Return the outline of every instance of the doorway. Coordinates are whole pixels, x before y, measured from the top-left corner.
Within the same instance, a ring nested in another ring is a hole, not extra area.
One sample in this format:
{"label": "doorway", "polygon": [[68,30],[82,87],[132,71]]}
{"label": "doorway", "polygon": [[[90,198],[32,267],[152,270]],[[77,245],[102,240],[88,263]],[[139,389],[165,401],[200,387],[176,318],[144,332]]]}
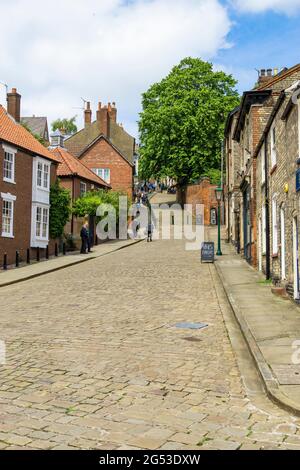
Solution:
{"label": "doorway", "polygon": [[286,249],[285,228],[285,216],[284,207],[281,207],[280,216],[280,223],[281,229],[280,227],[281,233],[281,279],[284,280],[286,279]]}
{"label": "doorway", "polygon": [[262,220],[260,216],[258,226],[258,246],[259,254],[258,252],[259,258],[258,257],[259,264],[259,271],[262,272]]}
{"label": "doorway", "polygon": [[212,208],[210,211],[210,224],[213,225],[217,225],[217,212],[215,208]]}
{"label": "doorway", "polygon": [[294,217],[293,220],[293,260],[294,282],[294,299],[297,300],[299,299],[299,263],[298,250],[299,246],[298,235],[298,222],[297,217]]}
{"label": "doorway", "polygon": [[243,194],[243,220],[244,242],[244,256],[247,262],[251,263],[251,247],[252,243],[251,222],[251,189],[249,183],[246,189]]}

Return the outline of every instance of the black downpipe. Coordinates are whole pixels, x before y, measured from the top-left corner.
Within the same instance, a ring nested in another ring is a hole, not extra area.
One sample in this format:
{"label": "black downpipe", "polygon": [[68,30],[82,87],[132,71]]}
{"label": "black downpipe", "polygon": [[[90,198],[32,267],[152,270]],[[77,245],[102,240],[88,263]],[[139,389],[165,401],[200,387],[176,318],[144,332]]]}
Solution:
{"label": "black downpipe", "polygon": [[270,216],[269,193],[269,185],[268,162],[268,158],[267,137],[264,144],[265,146],[264,158],[265,160],[265,213],[266,221],[265,219],[266,233],[266,280],[270,280],[271,276],[270,263]]}

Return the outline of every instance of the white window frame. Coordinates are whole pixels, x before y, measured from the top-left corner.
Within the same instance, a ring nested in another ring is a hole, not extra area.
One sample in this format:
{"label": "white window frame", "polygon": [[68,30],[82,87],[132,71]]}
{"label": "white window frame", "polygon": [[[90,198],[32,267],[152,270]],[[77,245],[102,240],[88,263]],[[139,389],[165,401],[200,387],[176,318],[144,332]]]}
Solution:
{"label": "white window frame", "polygon": [[[14,238],[14,204],[16,200],[16,196],[12,195],[9,193],[1,193],[2,204],[1,205],[1,217],[2,231],[1,236],[5,238]],[[3,203],[6,202],[11,203],[11,217],[10,232],[4,232],[3,229]]]}
{"label": "white window frame", "polygon": [[[102,179],[107,183],[109,184],[110,182],[110,168],[93,168],[92,170],[96,175]],[[108,173],[108,178],[105,178],[105,174],[106,170]]]}
{"label": "white window frame", "polygon": [[[9,183],[15,184],[15,162],[17,150],[14,148],[4,145],[3,146],[4,155],[3,164],[3,181]],[[5,158],[5,154],[8,154],[12,156],[12,177],[10,178],[4,176],[4,170]]]}
{"label": "white window frame", "polygon": [[[45,206],[41,204],[36,204],[35,209],[34,228],[35,228],[34,232],[36,241],[37,240],[46,241],[48,241],[49,237],[49,207]],[[37,219],[38,209],[40,209],[41,213],[41,215],[39,231],[37,231],[37,227],[38,223]],[[44,231],[44,216],[45,212],[47,214],[46,231],[46,236],[43,235]]]}
{"label": "white window frame", "polygon": [[[46,163],[38,158],[37,162],[36,171],[36,184],[38,189],[40,190],[49,191],[50,189],[50,169],[51,165],[50,163]],[[45,185],[45,177],[47,174],[47,185]],[[39,176],[39,171],[40,173],[40,179]],[[39,178],[41,182],[39,183]],[[41,168],[38,167],[40,166]]]}
{"label": "white window frame", "polygon": [[[81,181],[80,182],[80,197],[82,197],[85,193],[86,195],[87,189],[87,184],[85,182]],[[84,190],[83,188],[84,186]]]}
{"label": "white window frame", "polygon": [[276,195],[274,195],[272,199],[272,249],[273,255],[278,255],[278,230],[277,211],[277,204]]}
{"label": "white window frame", "polygon": [[277,162],[277,157],[276,146],[277,136],[276,127],[274,123],[273,126],[271,128],[271,169],[272,169],[276,166]]}

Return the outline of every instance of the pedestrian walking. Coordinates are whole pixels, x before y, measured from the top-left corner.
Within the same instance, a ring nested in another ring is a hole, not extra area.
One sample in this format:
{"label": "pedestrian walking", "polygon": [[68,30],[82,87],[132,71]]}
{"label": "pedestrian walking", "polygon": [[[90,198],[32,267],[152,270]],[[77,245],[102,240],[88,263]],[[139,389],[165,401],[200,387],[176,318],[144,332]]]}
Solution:
{"label": "pedestrian walking", "polygon": [[88,224],[89,223],[85,222],[82,227],[80,232],[81,242],[81,254],[86,254],[89,246],[89,235]]}
{"label": "pedestrian walking", "polygon": [[154,226],[152,222],[150,222],[149,224],[148,222],[147,238],[147,242],[152,242],[152,238]]}

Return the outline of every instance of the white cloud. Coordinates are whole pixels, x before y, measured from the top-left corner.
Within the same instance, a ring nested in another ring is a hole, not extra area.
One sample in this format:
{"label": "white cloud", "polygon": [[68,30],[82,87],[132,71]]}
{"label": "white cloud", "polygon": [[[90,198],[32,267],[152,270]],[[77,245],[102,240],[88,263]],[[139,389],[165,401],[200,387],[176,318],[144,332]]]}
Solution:
{"label": "white cloud", "polygon": [[0,34],[0,80],[18,88],[22,94],[23,114],[48,115],[50,121],[59,116],[70,116],[81,111],[72,108],[81,105],[80,97],[91,100],[95,110],[97,100],[118,102],[119,118],[131,131],[135,131],[140,103],[140,95],[153,82],[161,79],[177,63],[185,56],[199,56],[205,59],[212,59],[219,49],[228,46],[226,38],[231,26],[226,8],[217,0],[58,0],[51,0],[47,12],[39,0],[0,0],[0,16],[7,19],[1,23]]}
{"label": "white cloud", "polygon": [[272,10],[276,12],[283,13],[289,15],[294,13],[300,10],[300,0],[232,0],[232,2],[239,10],[243,12],[260,13],[268,10]]}

